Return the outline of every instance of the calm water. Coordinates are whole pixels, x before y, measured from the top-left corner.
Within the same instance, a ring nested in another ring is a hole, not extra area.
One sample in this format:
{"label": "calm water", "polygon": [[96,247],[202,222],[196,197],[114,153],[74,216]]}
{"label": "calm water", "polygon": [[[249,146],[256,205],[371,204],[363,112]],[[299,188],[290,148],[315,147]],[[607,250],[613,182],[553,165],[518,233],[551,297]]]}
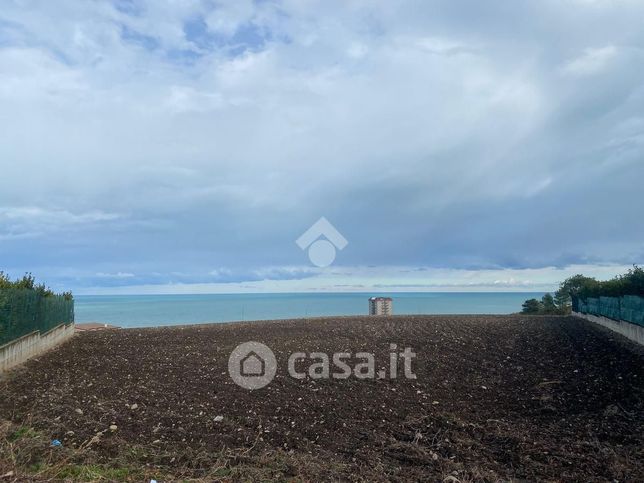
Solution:
{"label": "calm water", "polygon": [[235,294],[163,295],[75,296],[75,316],[78,323],[93,321],[112,324],[124,327],[143,327],[229,321],[293,318],[317,316],[350,315],[367,315],[368,297],[374,295],[387,295],[393,297],[393,314],[501,314],[521,311],[521,304],[528,298],[540,298],[544,293],[397,293],[393,294],[349,293],[298,293],[294,294]]}

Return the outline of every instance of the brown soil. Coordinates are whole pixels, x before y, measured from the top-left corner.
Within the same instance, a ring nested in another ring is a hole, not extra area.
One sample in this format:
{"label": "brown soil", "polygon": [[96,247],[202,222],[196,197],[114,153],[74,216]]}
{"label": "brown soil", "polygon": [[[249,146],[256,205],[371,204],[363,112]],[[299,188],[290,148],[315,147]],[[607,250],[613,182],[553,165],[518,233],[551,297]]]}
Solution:
{"label": "brown soil", "polygon": [[[59,348],[7,375],[0,383],[0,422],[4,420],[5,436],[0,457],[0,476],[12,471],[4,480],[47,478],[102,479],[176,478],[229,479],[496,481],[501,480],[595,481],[644,481],[644,356],[639,348],[606,331],[573,317],[481,316],[400,316],[381,318],[359,317],[127,330],[81,333]],[[398,379],[295,380],[287,374],[287,357],[293,352],[375,352],[377,370],[389,362],[389,343],[410,347],[418,354],[412,365],[417,380],[404,379],[401,365]],[[228,375],[228,355],[237,344],[252,340],[268,344],[278,359],[278,372],[272,384],[252,392],[237,386]],[[48,448],[48,441],[59,438],[62,448]]]}

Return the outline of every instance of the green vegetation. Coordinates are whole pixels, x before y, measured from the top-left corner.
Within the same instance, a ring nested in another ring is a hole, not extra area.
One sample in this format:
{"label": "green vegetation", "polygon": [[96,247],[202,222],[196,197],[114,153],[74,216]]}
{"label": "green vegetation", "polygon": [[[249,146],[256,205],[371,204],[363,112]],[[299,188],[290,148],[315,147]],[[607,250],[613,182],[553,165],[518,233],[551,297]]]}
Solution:
{"label": "green vegetation", "polygon": [[578,274],[563,281],[553,296],[548,293],[544,295],[541,301],[534,299],[526,300],[522,306],[522,313],[529,314],[569,314],[576,303],[580,300],[599,297],[619,297],[631,295],[644,297],[644,269],[635,265],[625,273],[606,281],[599,281],[594,278]]}
{"label": "green vegetation", "polygon": [[74,319],[74,304],[72,292],[65,292],[59,295],[54,292],[43,284],[37,284],[32,274],[27,274],[13,282],[4,272],[0,272],[0,345],[4,344],[35,331],[45,332],[63,324],[71,323]]}
{"label": "green vegetation", "polygon": [[41,436],[35,429],[28,426],[22,426],[18,428],[13,432],[9,435],[8,440],[11,442],[15,442],[22,438],[35,438]]}
{"label": "green vegetation", "polygon": [[626,274],[620,275],[606,281],[599,281],[594,278],[576,275],[567,279],[561,284],[560,289],[568,293],[570,297],[576,297],[584,300],[590,297],[598,297],[602,296],[611,297],[618,297],[629,295],[644,296],[644,269],[635,265]]}
{"label": "green vegetation", "polygon": [[[21,289],[34,291],[39,295],[43,297],[52,297],[57,295],[54,292],[43,284],[36,284],[35,277],[30,273],[25,274],[22,278],[12,281],[7,274],[0,270],[0,290],[15,289]],[[72,300],[73,296],[71,292],[63,292],[60,296],[67,300]]]}
{"label": "green vegetation", "polygon": [[[347,480],[351,470],[345,463],[328,461],[309,455],[294,454],[282,450],[256,451],[249,449],[223,449],[217,452],[197,453],[189,449],[167,451],[154,447],[128,444],[124,441],[116,440],[110,445],[111,451],[108,461],[97,447],[87,443],[77,447],[65,444],[55,448],[51,446],[52,436],[27,426],[18,426],[8,421],[0,420],[0,480],[13,481],[47,482],[56,481],[137,482],[155,480],[164,481],[316,481],[318,475],[325,474],[337,475],[336,480]],[[185,462],[184,466],[171,468],[168,463],[176,460]]]}
{"label": "green vegetation", "polygon": [[77,481],[98,481],[102,480],[107,481],[141,481],[143,478],[144,471],[139,469],[123,468],[114,468],[104,465],[93,464],[85,465],[68,464],[60,467],[61,468],[48,472],[54,474],[57,479],[71,479]]}
{"label": "green vegetation", "polygon": [[552,314],[560,314],[564,313],[563,309],[556,305],[555,299],[550,293],[546,293],[541,300],[531,299],[525,301],[522,306],[522,313],[529,314],[549,315]]}

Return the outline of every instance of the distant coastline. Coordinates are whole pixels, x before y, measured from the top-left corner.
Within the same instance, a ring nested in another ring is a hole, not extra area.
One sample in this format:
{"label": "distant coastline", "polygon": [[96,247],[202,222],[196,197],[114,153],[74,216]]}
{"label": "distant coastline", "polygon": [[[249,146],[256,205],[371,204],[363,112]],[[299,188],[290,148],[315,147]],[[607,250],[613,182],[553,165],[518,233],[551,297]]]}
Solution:
{"label": "distant coastline", "polygon": [[393,315],[445,314],[508,314],[520,312],[523,301],[528,297],[541,297],[544,292],[423,292],[383,293],[365,292],[361,293],[282,293],[260,294],[206,294],[182,295],[76,295],[75,318],[77,323],[92,322],[108,323],[122,327],[148,327],[258,320],[273,320],[314,317],[366,315],[368,310],[368,298],[373,295],[387,295],[393,297]]}

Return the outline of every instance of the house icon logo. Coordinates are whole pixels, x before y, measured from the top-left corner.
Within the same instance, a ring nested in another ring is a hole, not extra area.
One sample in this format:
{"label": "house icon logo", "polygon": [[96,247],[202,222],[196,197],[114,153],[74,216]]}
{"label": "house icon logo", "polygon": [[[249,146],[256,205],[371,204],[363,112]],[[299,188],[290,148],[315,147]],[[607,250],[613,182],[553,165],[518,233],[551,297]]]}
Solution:
{"label": "house icon logo", "polygon": [[257,354],[253,350],[241,360],[240,365],[240,374],[245,377],[261,377],[265,375],[265,369],[266,365],[264,360]]}
{"label": "house icon logo", "polygon": [[275,376],[277,369],[277,362],[274,354],[270,348],[262,343],[251,341],[239,345],[234,349],[229,358],[228,365],[229,375],[237,385],[250,390],[262,388],[269,384]]}
{"label": "house icon logo", "polygon": [[317,222],[312,225],[309,229],[296,240],[296,244],[303,250],[308,249],[309,260],[315,265],[319,267],[326,267],[332,264],[335,259],[336,253],[336,248],[340,250],[345,248],[348,242],[344,237],[325,217],[321,217]]}

